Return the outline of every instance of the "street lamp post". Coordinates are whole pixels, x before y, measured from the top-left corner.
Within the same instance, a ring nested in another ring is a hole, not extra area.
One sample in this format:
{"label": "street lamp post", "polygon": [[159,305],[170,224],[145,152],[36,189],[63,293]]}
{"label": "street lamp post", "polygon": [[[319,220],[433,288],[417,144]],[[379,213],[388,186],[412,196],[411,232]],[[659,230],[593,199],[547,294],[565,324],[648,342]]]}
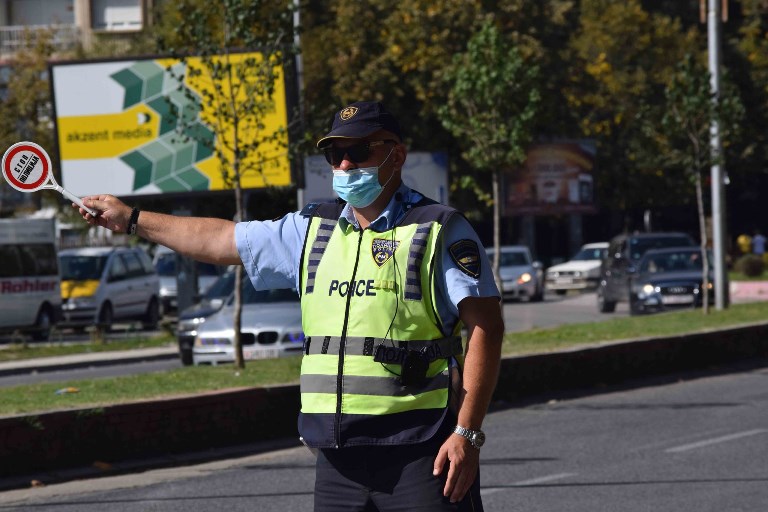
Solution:
{"label": "street lamp post", "polygon": [[[713,245],[713,259],[715,290],[715,309],[724,310],[728,304],[728,289],[725,268],[725,242],[726,238],[725,227],[724,167],[720,158],[722,149],[721,144],[719,121],[713,118],[710,127],[710,145],[712,154],[715,158],[715,162],[711,168],[712,217]],[[719,102],[720,80],[720,0],[707,0],[708,49],[711,86],[714,102]]]}

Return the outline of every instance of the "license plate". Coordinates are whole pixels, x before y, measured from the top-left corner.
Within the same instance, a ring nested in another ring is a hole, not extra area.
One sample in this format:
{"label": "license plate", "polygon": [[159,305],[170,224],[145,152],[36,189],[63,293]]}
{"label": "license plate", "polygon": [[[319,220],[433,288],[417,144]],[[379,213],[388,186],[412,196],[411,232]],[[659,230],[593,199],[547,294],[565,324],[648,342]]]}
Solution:
{"label": "license plate", "polygon": [[573,282],[573,278],[565,277],[567,278],[556,278],[555,281],[556,284],[572,284]]}
{"label": "license plate", "polygon": [[694,296],[689,294],[687,295],[680,295],[662,296],[662,304],[690,304],[694,302]]}
{"label": "license plate", "polygon": [[279,349],[275,348],[264,348],[260,349],[246,349],[242,352],[245,359],[264,359],[279,358]]}

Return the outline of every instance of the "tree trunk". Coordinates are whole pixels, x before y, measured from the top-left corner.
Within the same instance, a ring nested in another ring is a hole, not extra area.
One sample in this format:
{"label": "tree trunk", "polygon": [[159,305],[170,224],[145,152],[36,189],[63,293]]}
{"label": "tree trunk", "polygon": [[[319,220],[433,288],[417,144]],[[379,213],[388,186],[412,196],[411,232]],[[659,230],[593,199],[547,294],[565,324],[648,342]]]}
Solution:
{"label": "tree trunk", "polygon": [[493,274],[494,280],[503,299],[503,288],[499,270],[500,264],[500,210],[500,170],[494,170],[492,176],[493,211],[493,235],[494,257],[492,264]]}
{"label": "tree trunk", "polygon": [[[235,367],[242,370],[245,366],[242,343],[241,330],[242,320],[242,300],[241,295],[244,267],[237,264],[236,268],[234,290],[234,318],[233,320],[235,352]],[[242,220],[242,191],[240,185],[239,174],[236,174],[235,186],[236,208],[236,217],[238,222]],[[236,169],[239,166],[235,164]]]}
{"label": "tree trunk", "polygon": [[702,256],[702,288],[699,293],[702,293],[702,306],[703,314],[707,315],[709,312],[709,261],[707,249],[708,241],[704,208],[701,175],[698,169],[695,174],[695,183],[697,200],[701,246]]}

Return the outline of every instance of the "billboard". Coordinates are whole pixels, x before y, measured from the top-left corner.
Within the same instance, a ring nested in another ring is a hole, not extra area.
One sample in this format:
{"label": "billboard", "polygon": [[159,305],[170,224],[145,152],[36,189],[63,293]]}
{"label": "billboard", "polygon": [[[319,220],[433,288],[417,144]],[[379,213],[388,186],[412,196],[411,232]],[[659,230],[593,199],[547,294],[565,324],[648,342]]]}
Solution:
{"label": "billboard", "polygon": [[594,142],[586,140],[555,143],[537,144],[531,147],[527,154],[527,158],[522,167],[505,173],[505,215],[542,214],[596,213],[594,198],[594,179],[595,147]]}
{"label": "billboard", "polygon": [[[448,163],[447,154],[443,152],[409,152],[401,174],[403,182],[409,187],[443,204],[448,204]],[[331,167],[322,155],[312,155],[304,159],[305,167],[305,184],[304,203],[330,201],[336,199],[337,196],[332,187],[332,174]]]}
{"label": "billboard", "polygon": [[[220,190],[229,189],[222,175],[221,164],[211,147],[224,148],[216,133],[229,133],[233,127],[200,107],[205,91],[213,91],[213,86],[198,58],[188,58],[189,65],[203,73],[189,73],[186,64],[177,59],[152,58],[102,62],[76,62],[51,64],[50,73],[63,186],[78,196],[107,192],[121,196]],[[263,127],[240,126],[240,140],[252,142],[268,135],[276,135],[274,142],[260,144],[256,160],[267,163],[261,166],[263,172],[243,172],[240,186],[247,188],[290,185],[291,181],[287,145],[287,112],[284,74],[278,69],[271,110],[263,117]],[[246,65],[262,58],[259,53],[239,53],[228,56],[233,66]],[[227,84],[220,84],[226,95]],[[246,168],[255,163],[245,161]],[[184,120],[183,126],[178,123],[181,116]]]}

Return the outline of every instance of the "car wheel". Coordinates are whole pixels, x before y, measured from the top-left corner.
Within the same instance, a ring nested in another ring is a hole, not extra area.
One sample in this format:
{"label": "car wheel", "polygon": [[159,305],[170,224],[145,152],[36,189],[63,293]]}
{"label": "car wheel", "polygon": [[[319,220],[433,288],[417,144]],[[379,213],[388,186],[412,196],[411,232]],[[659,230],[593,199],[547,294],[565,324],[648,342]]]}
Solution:
{"label": "car wheel", "polygon": [[111,332],[114,319],[113,310],[110,302],[106,302],[102,307],[98,317],[98,326],[105,332]]}
{"label": "car wheel", "polygon": [[537,288],[532,296],[531,295],[529,301],[532,302],[542,302],[544,293],[543,288]]}
{"label": "car wheel", "polygon": [[53,321],[53,317],[50,308],[47,306],[43,306],[38,314],[35,325],[35,329],[32,333],[32,339],[36,341],[47,341],[50,337]]}
{"label": "car wheel", "polygon": [[180,360],[183,366],[190,366],[194,364],[193,355],[193,351],[191,347],[186,347],[179,343],[179,354]]}
{"label": "car wheel", "polygon": [[643,314],[644,312],[643,306],[630,294],[629,303],[629,312],[630,316],[635,316]]}
{"label": "car wheel", "polygon": [[147,308],[144,318],[142,322],[142,326],[145,330],[149,330],[156,329],[158,325],[160,317],[160,307],[159,303],[157,299],[153,297],[150,301]]}
{"label": "car wheel", "polygon": [[597,296],[598,310],[602,313],[611,313],[615,311],[616,306],[616,302],[605,299],[605,291],[603,287],[599,287],[597,291]]}

